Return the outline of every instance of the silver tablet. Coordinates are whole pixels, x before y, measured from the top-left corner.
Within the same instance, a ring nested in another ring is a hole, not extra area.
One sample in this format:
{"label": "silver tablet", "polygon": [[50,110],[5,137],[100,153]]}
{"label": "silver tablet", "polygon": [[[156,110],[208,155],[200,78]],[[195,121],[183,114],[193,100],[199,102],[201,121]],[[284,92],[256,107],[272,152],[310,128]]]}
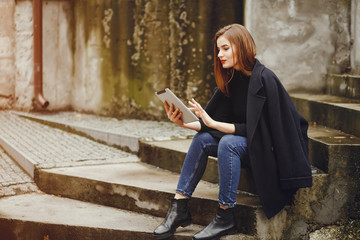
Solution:
{"label": "silver tablet", "polygon": [[198,121],[198,117],[184,104],[183,103],[169,88],[164,89],[166,90],[159,91],[155,93],[161,100],[162,102],[166,101],[169,105],[173,104],[175,108],[179,108],[179,110],[183,113],[182,118],[182,119],[184,123],[188,123],[196,121]]}

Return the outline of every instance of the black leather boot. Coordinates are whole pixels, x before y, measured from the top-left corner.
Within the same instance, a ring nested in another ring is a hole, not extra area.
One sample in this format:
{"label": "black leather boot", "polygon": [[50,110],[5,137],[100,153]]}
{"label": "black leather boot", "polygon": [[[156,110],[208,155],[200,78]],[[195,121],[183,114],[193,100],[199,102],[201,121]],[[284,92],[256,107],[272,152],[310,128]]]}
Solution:
{"label": "black leather boot", "polygon": [[237,232],[236,225],[236,220],[234,214],[234,208],[229,208],[225,210],[219,207],[218,206],[217,212],[215,217],[209,225],[199,232],[197,233],[193,236],[193,240],[215,240],[220,239],[221,236],[233,234]]}
{"label": "black leather boot", "polygon": [[179,226],[185,227],[191,224],[191,217],[190,212],[189,212],[187,207],[187,203],[189,199],[172,199],[171,201],[171,205],[166,217],[162,224],[159,225],[154,231],[153,236],[157,239],[163,239],[168,238],[173,235],[176,230]]}

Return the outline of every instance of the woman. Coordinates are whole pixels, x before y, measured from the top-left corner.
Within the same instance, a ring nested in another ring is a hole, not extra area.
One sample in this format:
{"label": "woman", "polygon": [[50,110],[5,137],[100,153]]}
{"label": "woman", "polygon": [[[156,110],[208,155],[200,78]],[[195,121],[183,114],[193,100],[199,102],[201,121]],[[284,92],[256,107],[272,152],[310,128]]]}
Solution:
{"label": "woman", "polygon": [[221,29],[215,34],[214,55],[214,67],[217,89],[204,110],[193,98],[190,102],[191,109],[201,119],[197,122],[185,124],[181,121],[182,112],[164,102],[166,112],[170,120],[180,126],[198,131],[193,140],[184,162],[175,195],[170,208],[164,222],[155,229],[154,238],[163,239],[170,236],[175,232],[177,227],[191,225],[191,216],[187,207],[187,203],[203,174],[206,166],[208,155],[218,157],[219,173],[219,206],[215,217],[209,225],[194,235],[193,239],[217,239],[224,235],[236,233],[236,221],[234,215],[234,210],[241,166],[249,167],[253,173],[256,186],[266,216],[270,218],[277,214],[285,205],[291,202],[293,195],[299,187],[311,187],[312,183],[311,169],[308,158],[307,137],[308,123],[296,110],[288,94],[274,73],[269,70],[255,58],[256,52],[255,44],[249,32],[242,25],[232,24]]}

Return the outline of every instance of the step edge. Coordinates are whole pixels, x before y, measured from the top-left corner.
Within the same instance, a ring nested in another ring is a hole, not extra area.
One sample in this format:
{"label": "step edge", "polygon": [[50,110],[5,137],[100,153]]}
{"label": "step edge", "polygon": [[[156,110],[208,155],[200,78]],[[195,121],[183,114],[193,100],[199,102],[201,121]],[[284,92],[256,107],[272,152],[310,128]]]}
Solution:
{"label": "step edge", "polygon": [[[48,174],[58,175],[56,176],[70,177],[76,179],[84,179],[90,181],[94,181],[105,184],[112,185],[116,185],[125,187],[134,188],[139,190],[144,189],[150,191],[155,191],[162,192],[166,194],[174,194],[174,192],[160,190],[149,188],[132,185],[125,184],[121,183],[114,183],[109,181],[103,180],[94,179],[89,177],[84,177],[74,176],[69,174],[57,173],[51,171],[54,169],[38,169],[38,171],[37,175],[40,175],[42,171]],[[213,199],[200,196],[193,196],[192,199],[203,200],[218,202],[218,199]],[[252,205],[246,204],[238,204],[236,205],[240,206],[257,209],[262,208],[261,205],[255,205],[257,204]],[[239,192],[242,193],[257,200],[258,200],[259,196],[249,193],[242,191]],[[38,181],[40,181],[39,177],[36,178],[36,182],[38,185]],[[207,182],[207,183],[211,184],[215,184],[213,183]],[[56,168],[59,169],[61,168]],[[168,170],[163,170],[166,171]]]}

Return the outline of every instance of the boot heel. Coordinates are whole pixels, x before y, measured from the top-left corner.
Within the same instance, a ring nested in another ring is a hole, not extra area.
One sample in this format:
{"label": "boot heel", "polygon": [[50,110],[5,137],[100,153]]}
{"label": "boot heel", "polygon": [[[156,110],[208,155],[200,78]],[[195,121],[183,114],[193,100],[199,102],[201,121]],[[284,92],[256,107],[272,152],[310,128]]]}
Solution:
{"label": "boot heel", "polygon": [[237,229],[235,228],[231,228],[233,229],[229,229],[226,234],[226,235],[230,235],[238,233]]}
{"label": "boot heel", "polygon": [[180,225],[181,227],[185,227],[191,225],[192,222],[191,219],[185,222]]}

